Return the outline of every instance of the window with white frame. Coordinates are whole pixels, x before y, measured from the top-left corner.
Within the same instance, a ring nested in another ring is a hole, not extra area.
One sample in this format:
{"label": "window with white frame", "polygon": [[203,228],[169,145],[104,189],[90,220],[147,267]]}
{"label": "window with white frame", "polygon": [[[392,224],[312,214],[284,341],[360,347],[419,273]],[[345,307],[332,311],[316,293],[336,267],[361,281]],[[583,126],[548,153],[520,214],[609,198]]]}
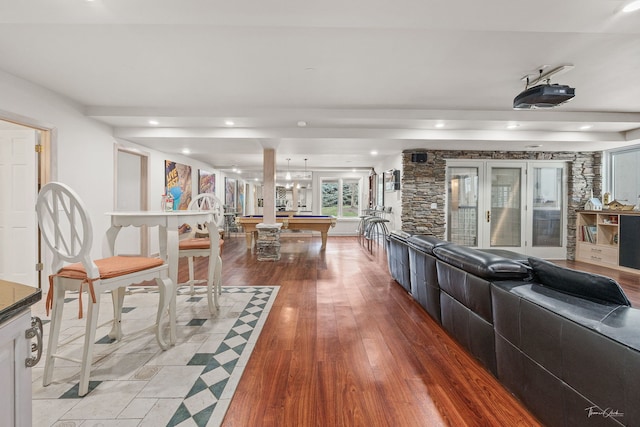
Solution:
{"label": "window with white frame", "polygon": [[631,204],[636,205],[640,203],[640,172],[637,165],[640,164],[640,147],[634,147],[634,148],[610,153],[609,161],[611,182],[608,188],[603,188],[603,192],[610,191],[613,198],[626,204]]}
{"label": "window with white frame", "polygon": [[321,211],[322,215],[331,215],[344,218],[357,218],[359,214],[360,192],[361,178],[323,178],[321,181]]}

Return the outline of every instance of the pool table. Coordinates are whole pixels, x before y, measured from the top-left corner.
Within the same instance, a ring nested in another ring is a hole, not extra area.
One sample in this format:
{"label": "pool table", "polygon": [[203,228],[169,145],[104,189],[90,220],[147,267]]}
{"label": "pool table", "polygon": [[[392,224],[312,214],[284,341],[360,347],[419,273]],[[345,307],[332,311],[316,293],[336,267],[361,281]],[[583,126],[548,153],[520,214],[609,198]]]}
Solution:
{"label": "pool table", "polygon": [[[326,244],[328,231],[330,227],[334,227],[336,223],[336,218],[332,216],[300,215],[291,214],[287,215],[276,215],[276,223],[283,223],[282,228],[290,230],[303,230],[320,231],[322,242],[321,249],[326,249]],[[251,249],[254,241],[257,241],[257,234],[256,225],[263,222],[263,215],[253,215],[249,216],[236,217],[236,222],[242,226],[245,232],[246,241],[247,245],[247,249]]]}

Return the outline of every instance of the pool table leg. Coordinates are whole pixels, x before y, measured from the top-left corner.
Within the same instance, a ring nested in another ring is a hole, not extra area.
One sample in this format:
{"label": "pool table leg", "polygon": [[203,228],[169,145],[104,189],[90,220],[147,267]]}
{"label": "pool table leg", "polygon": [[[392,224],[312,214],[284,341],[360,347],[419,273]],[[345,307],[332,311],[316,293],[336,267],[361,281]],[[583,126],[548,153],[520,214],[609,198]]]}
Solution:
{"label": "pool table leg", "polygon": [[245,234],[246,244],[247,250],[251,250],[252,248],[253,231],[246,231]]}
{"label": "pool table leg", "polygon": [[321,250],[323,250],[326,248],[326,244],[327,240],[328,232],[324,231],[321,231],[321,237],[322,241]]}

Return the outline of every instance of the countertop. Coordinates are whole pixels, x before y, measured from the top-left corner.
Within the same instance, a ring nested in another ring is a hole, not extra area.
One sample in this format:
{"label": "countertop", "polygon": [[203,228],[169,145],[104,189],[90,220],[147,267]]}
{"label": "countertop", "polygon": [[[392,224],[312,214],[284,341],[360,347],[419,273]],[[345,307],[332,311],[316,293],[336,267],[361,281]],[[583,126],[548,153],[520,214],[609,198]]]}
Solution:
{"label": "countertop", "polygon": [[0,280],[0,324],[11,318],[16,314],[20,312],[42,299],[42,291],[39,289],[34,287],[3,280]]}

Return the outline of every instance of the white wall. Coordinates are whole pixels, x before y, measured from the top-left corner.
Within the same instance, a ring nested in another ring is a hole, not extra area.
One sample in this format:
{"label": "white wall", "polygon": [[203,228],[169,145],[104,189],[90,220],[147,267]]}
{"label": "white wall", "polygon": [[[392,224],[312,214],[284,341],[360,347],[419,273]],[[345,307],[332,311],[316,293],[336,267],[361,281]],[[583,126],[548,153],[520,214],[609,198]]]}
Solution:
{"label": "white wall", "polygon": [[[388,230],[400,230],[402,227],[401,217],[402,209],[402,186],[400,191],[386,192],[384,194],[384,206],[393,208],[391,214],[388,218],[390,221],[388,225]],[[402,178],[402,154],[400,154],[383,158],[381,160],[374,168],[379,177],[382,177],[384,172],[390,169],[400,170]]]}
{"label": "white wall", "polygon": [[[159,208],[160,198],[164,189],[164,161],[169,160],[191,165],[192,171],[193,194],[197,194],[198,167],[216,172],[216,192],[219,199],[224,200],[224,175],[207,164],[184,156],[168,156],[164,153],[114,138],[110,127],[85,116],[82,107],[77,103],[48,90],[4,72],[0,70],[0,118],[8,119],[53,130],[52,151],[51,180],[65,183],[72,187],[84,201],[90,213],[95,237],[92,256],[99,259],[102,254],[102,239],[110,224],[110,219],[104,213],[114,209],[114,145],[118,143],[125,146],[137,148],[149,154],[149,205],[151,209]],[[50,256],[46,253],[44,277],[48,276],[50,269]],[[47,290],[48,282],[43,279],[43,289]]]}
{"label": "white wall", "polygon": [[[109,225],[109,220],[103,213],[112,209],[113,200],[113,145],[114,141],[110,128],[84,116],[81,106],[74,102],[24,80],[0,71],[0,117],[9,118],[25,118],[30,123],[53,129],[51,179],[68,184],[81,196],[90,211],[95,235],[102,236]],[[93,256],[101,255],[100,240],[96,239]],[[49,260],[45,259],[45,273],[48,274]]]}

